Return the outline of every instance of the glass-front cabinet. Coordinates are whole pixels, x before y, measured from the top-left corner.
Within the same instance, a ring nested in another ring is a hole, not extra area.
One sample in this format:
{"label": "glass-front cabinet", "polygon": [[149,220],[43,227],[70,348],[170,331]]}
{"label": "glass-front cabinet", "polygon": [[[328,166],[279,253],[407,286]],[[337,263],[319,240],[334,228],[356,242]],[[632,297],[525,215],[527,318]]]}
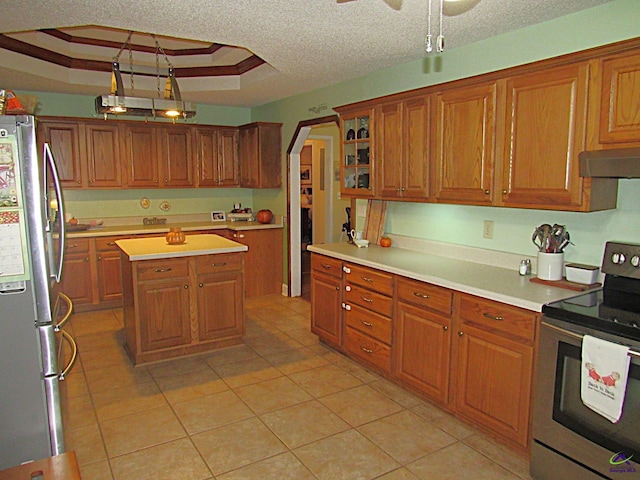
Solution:
{"label": "glass-front cabinet", "polygon": [[361,197],[370,197],[374,195],[373,188],[374,183],[373,174],[373,136],[372,109],[350,113],[346,113],[341,116],[342,151],[341,170],[341,193],[348,196]]}

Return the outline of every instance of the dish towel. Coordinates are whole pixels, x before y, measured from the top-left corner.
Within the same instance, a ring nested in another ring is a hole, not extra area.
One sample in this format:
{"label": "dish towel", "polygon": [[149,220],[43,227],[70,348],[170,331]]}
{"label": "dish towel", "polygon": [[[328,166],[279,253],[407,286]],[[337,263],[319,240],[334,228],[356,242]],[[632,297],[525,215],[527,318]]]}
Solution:
{"label": "dish towel", "polygon": [[606,341],[592,336],[584,335],[582,345],[581,388],[581,399],[586,406],[615,424],[621,418],[627,383],[627,379],[630,362],[629,347]]}

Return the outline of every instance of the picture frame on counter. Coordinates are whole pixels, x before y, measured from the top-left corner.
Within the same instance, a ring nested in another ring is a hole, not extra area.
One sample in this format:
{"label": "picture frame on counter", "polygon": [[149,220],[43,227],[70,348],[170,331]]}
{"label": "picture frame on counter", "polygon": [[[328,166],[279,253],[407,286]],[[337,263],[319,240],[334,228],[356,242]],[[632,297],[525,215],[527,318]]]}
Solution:
{"label": "picture frame on counter", "polygon": [[213,222],[226,221],[226,213],[223,211],[212,211],[211,214],[211,221]]}

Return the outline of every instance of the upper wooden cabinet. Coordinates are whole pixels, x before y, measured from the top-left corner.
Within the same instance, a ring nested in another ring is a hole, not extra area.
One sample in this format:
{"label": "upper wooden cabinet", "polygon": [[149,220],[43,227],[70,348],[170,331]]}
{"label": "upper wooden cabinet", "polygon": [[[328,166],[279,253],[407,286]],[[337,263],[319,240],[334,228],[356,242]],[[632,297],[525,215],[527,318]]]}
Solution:
{"label": "upper wooden cabinet", "polygon": [[238,149],[238,130],[234,128],[199,127],[195,128],[195,137],[197,168],[197,186],[210,187],[235,187],[239,186]]}
{"label": "upper wooden cabinet", "polygon": [[640,142],[640,53],[635,53],[618,56],[602,61],[602,79],[600,113],[600,124],[599,139],[602,144],[619,144],[614,146],[617,147],[625,146],[620,144]]}
{"label": "upper wooden cabinet", "polygon": [[86,123],[84,126],[87,152],[87,159],[86,157],[88,185],[91,187],[118,187],[122,186],[121,166],[120,162],[121,152],[121,139],[118,125],[103,123]]}
{"label": "upper wooden cabinet", "polygon": [[239,127],[239,151],[240,173],[240,186],[247,188],[281,188],[282,184],[281,139],[281,124],[275,123],[258,122]]}
{"label": "upper wooden cabinet", "polygon": [[376,126],[376,161],[377,195],[391,199],[397,198],[424,199],[428,198],[429,172],[430,110],[430,96],[420,96],[409,100],[378,106],[375,112]]}
{"label": "upper wooden cabinet", "polygon": [[444,91],[436,95],[435,127],[436,131],[435,151],[433,156],[434,180],[434,196],[437,201],[449,203],[461,203],[479,205],[492,205],[495,196],[494,187],[496,119],[497,87],[495,81],[471,87],[465,86]]}
{"label": "upper wooden cabinet", "polygon": [[194,166],[192,150],[192,131],[190,127],[186,126],[171,125],[160,129],[160,165],[161,181],[164,187],[189,187],[194,186]]}
{"label": "upper wooden cabinet", "polygon": [[586,133],[587,89],[589,77],[589,63],[578,64],[546,70],[531,74],[514,76],[506,80],[505,140],[502,155],[503,172],[502,201],[504,206],[579,210],[582,204],[582,179],[579,175],[578,154],[585,149]]}
{"label": "upper wooden cabinet", "polygon": [[159,186],[158,147],[157,129],[152,126],[144,124],[142,125],[125,125],[124,130],[125,153],[123,156],[123,161],[126,185],[130,187],[141,187],[146,188]]}
{"label": "upper wooden cabinet", "polygon": [[373,110],[369,109],[362,110],[340,110],[341,116],[340,126],[341,136],[341,194],[347,196],[370,197],[374,195],[374,154],[375,137],[373,127]]}
{"label": "upper wooden cabinet", "polygon": [[51,122],[41,122],[38,126],[38,135],[39,151],[42,152],[42,146],[45,142],[49,144],[58,169],[58,174],[63,188],[80,188],[84,186],[83,182],[81,166],[81,161],[84,156],[84,137],[82,134],[80,125],[74,121],[67,122],[63,121],[55,121]]}

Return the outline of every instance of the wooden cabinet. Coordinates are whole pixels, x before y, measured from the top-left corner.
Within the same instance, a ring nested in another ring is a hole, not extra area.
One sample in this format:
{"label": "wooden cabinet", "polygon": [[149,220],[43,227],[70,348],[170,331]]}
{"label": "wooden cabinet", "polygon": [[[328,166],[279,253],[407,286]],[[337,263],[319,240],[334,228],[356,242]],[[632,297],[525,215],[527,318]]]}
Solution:
{"label": "wooden cabinet", "polygon": [[457,413],[473,422],[487,427],[518,446],[526,448],[529,442],[529,428],[535,331],[536,327],[535,313],[468,295],[458,294],[457,298],[459,316],[456,320],[455,365],[452,375],[452,381],[455,385],[455,409]]}
{"label": "wooden cabinet", "polygon": [[63,188],[80,188],[84,187],[81,167],[85,149],[84,138],[79,123],[74,121],[43,121],[38,123],[38,142],[39,146],[38,151],[42,152],[43,143],[48,143],[56,163],[61,184]]}
{"label": "wooden cabinet", "polygon": [[429,192],[429,156],[431,105],[429,96],[420,96],[407,100],[379,106],[375,111],[376,135],[376,164],[377,196],[388,198],[427,199]]}
{"label": "wooden cabinet", "polygon": [[609,144],[618,148],[626,146],[637,146],[640,141],[640,53],[634,53],[614,56],[603,60],[601,65],[602,75],[601,92],[599,141],[603,144]]}
{"label": "wooden cabinet", "polygon": [[234,128],[222,128],[196,127],[195,136],[197,171],[197,185],[205,187],[237,187],[239,183],[238,152],[238,130]]}
{"label": "wooden cabinet", "polygon": [[449,383],[451,348],[451,317],[453,301],[453,292],[444,288],[400,277],[397,281],[396,314],[394,321],[394,374],[400,381],[426,395],[440,404],[447,405],[449,397]]}
{"label": "wooden cabinet", "polygon": [[118,125],[103,123],[86,123],[84,127],[87,153],[86,151],[87,176],[89,187],[118,187],[122,186],[121,166],[120,162],[121,152],[121,140]]}
{"label": "wooden cabinet", "polygon": [[231,239],[248,246],[248,251],[245,256],[245,267],[248,274],[245,280],[245,297],[250,298],[273,294],[281,294],[283,277],[282,242],[282,228],[272,229],[238,230],[232,232]]}
{"label": "wooden cabinet", "polygon": [[160,129],[159,135],[160,143],[160,173],[162,186],[171,188],[180,187],[190,187],[194,186],[194,166],[192,148],[191,128],[186,126],[172,125]]}
{"label": "wooden cabinet", "polygon": [[444,91],[436,95],[435,124],[436,133],[435,150],[433,159],[434,175],[434,196],[437,202],[479,205],[492,205],[495,195],[494,187],[497,86],[495,82],[471,86],[465,86]]}
{"label": "wooden cabinet", "polygon": [[72,238],[66,240],[64,259],[61,282],[59,289],[62,293],[66,294],[74,303],[74,309],[81,310],[84,305],[90,305],[94,303],[93,280],[91,261],[90,243],[89,239],[76,239]]}
{"label": "wooden cabinet", "polygon": [[343,342],[342,325],[342,261],[312,253],[311,260],[311,331],[323,341],[341,351]]}
{"label": "wooden cabinet", "polygon": [[340,167],[341,177],[341,195],[367,198],[374,196],[374,151],[373,112],[372,108],[354,111],[346,110],[341,112],[340,126],[341,138],[341,163]]}
{"label": "wooden cabinet", "polygon": [[240,174],[240,186],[247,188],[281,188],[282,184],[281,137],[281,130],[282,124],[278,123],[257,122],[239,127],[239,152]]}
{"label": "wooden cabinet", "polygon": [[98,301],[104,309],[109,306],[120,306],[122,297],[122,283],[121,276],[120,255],[119,250],[115,242],[118,240],[127,237],[100,237],[93,240],[95,244],[98,287]]}
{"label": "wooden cabinet", "polygon": [[157,187],[159,184],[159,163],[157,129],[153,126],[146,124],[136,125],[126,124],[123,129],[125,149],[125,153],[123,156],[123,162],[126,186],[144,188]]}

